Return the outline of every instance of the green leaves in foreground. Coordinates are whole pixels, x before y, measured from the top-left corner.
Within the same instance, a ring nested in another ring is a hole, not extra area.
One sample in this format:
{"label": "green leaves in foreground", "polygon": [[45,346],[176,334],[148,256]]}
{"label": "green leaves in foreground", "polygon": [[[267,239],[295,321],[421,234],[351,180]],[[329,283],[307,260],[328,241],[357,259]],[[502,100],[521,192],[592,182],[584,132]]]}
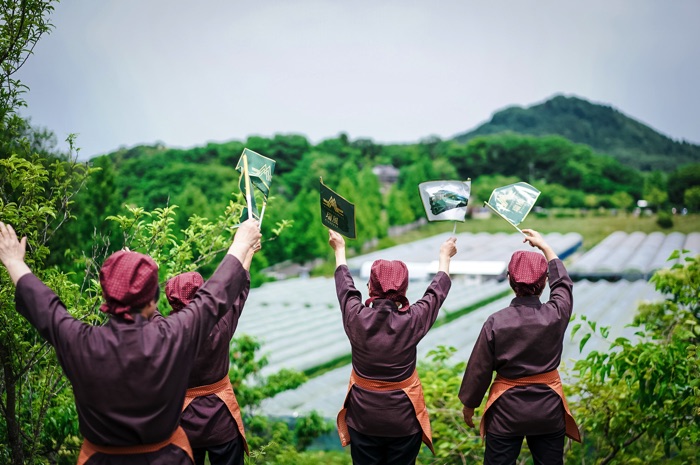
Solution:
{"label": "green leaves in foreground", "polygon": [[[571,455],[577,460],[595,459],[597,463],[631,463],[643,456],[646,463],[694,463],[700,452],[700,426],[697,420],[700,415],[700,364],[698,360],[699,309],[700,267],[697,257],[686,257],[670,269],[660,270],[651,279],[658,291],[667,297],[661,302],[642,304],[635,322],[639,329],[634,340],[621,337],[609,342],[609,347],[604,353],[593,351],[575,364],[578,380],[574,390],[573,412],[584,432],[584,448],[572,448]],[[592,336],[608,339],[608,330],[587,322],[590,330],[581,341],[581,350]],[[574,333],[584,326],[580,323],[573,327]],[[681,258],[681,254],[674,252],[673,259]]]}

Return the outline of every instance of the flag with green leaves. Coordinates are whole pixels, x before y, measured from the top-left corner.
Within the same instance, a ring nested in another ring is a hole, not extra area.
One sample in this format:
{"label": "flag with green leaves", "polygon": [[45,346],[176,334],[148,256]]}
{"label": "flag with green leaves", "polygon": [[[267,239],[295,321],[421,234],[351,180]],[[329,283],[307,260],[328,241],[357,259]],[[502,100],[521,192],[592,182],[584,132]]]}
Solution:
{"label": "flag with green leaves", "polygon": [[471,190],[471,180],[465,181],[430,181],[419,184],[419,190],[428,221],[440,221],[447,220],[464,222],[467,211],[467,206]]}
{"label": "flag with green leaves", "polygon": [[537,199],[540,194],[539,190],[525,182],[520,182],[512,184],[494,189],[488,201],[485,205],[511,224],[519,231],[518,225],[523,221],[533,207]]}
{"label": "flag with green leaves", "polygon": [[[276,162],[272,159],[266,157],[246,148],[245,147],[235,169],[241,173],[239,180],[239,188],[241,192],[246,198],[246,207],[243,213],[242,219],[248,219],[248,209],[251,213],[251,217],[261,220],[269,193],[271,181],[273,176]],[[263,211],[259,213],[255,199],[255,189],[261,192],[263,197]],[[250,193],[247,186],[251,186]]]}
{"label": "flag with green leaves", "polygon": [[322,223],[327,227],[349,238],[356,239],[355,209],[354,205],[338,194],[326,186],[321,179],[320,182],[320,202]]}

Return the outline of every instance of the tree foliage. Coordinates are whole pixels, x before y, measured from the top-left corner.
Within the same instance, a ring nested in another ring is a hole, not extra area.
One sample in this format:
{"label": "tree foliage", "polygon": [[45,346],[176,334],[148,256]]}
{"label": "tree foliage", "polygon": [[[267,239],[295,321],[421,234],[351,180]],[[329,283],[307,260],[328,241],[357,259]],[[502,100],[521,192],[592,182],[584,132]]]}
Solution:
{"label": "tree foliage", "polygon": [[[578,380],[574,393],[577,401],[573,403],[574,414],[579,420],[584,433],[584,448],[572,450],[572,456],[579,460],[595,459],[595,463],[691,463],[699,457],[700,427],[697,421],[700,410],[700,365],[698,361],[698,342],[700,338],[700,308],[698,294],[700,287],[700,260],[696,257],[686,257],[684,263],[673,265],[672,269],[660,270],[651,279],[659,292],[667,297],[661,302],[643,304],[635,320],[638,330],[635,340],[621,337],[609,341],[609,346],[605,352],[594,351],[574,365]],[[583,338],[582,347],[592,334],[608,339],[608,327],[598,327],[592,322],[581,321],[573,329],[584,327],[591,331]],[[670,257],[674,260],[680,256],[677,251]]]}
{"label": "tree foliage", "polygon": [[593,147],[596,151],[614,156],[618,161],[643,171],[662,170],[668,172],[674,170],[678,166],[696,161],[700,155],[700,147],[684,141],[675,141],[666,136],[606,105],[595,104],[580,98],[557,95],[542,103],[525,108],[515,106],[504,109],[495,113],[490,121],[471,131],[458,136],[454,139],[460,142],[467,142],[479,136],[508,133],[538,136],[560,135],[574,142]]}
{"label": "tree foliage", "polygon": [[38,41],[45,33],[49,32],[52,26],[49,21],[49,17],[54,8],[55,0],[0,0],[0,12],[2,16],[0,23],[0,75],[0,121],[4,128],[10,127],[20,121],[16,114],[17,109],[25,105],[22,95],[27,88],[15,76],[31,54]]}
{"label": "tree foliage", "polygon": [[[67,384],[53,352],[31,326],[15,310],[13,284],[3,266],[0,272],[0,311],[3,323],[0,327],[0,363],[2,367],[2,379],[0,383],[0,433],[5,439],[0,444],[0,459],[3,463],[22,464],[33,464],[39,456],[52,457],[60,452],[69,433],[77,429],[74,419],[63,414],[60,402]],[[44,265],[50,253],[48,243],[54,233],[71,215],[70,211],[75,194],[84,184],[91,171],[89,167],[74,160],[64,161],[56,159],[49,163],[38,156],[24,158],[14,155],[0,161],[0,217],[2,221],[13,225],[20,236],[28,236],[27,263],[37,276],[60,294],[65,302],[70,303],[82,299],[83,305],[73,308],[73,315],[86,319],[95,303],[89,293],[82,296],[80,287],[70,281],[68,276]],[[47,422],[58,433],[55,437],[44,434],[47,415],[60,413]]]}
{"label": "tree foliage", "polygon": [[681,167],[676,170],[669,176],[668,183],[668,197],[670,202],[677,207],[682,207],[685,200],[685,192],[689,189],[700,186],[700,163],[697,163]]}

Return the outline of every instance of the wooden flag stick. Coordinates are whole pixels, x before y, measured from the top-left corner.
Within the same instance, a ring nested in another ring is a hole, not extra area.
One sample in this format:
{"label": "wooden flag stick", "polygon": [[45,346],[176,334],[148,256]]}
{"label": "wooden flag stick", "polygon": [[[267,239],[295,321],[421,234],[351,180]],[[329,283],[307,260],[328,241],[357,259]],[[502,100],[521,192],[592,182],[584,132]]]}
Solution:
{"label": "wooden flag stick", "polygon": [[488,207],[495,213],[503,219],[509,224],[510,224],[521,234],[525,237],[527,237],[522,231],[522,230],[512,223],[499,212],[494,208],[487,202],[484,204]]}
{"label": "wooden flag stick", "polygon": [[266,199],[263,200],[263,205],[260,214],[259,226],[261,227],[265,211],[266,205]]}
{"label": "wooden flag stick", "polygon": [[454,223],[452,234],[454,237],[456,233],[457,222],[456,220]]}
{"label": "wooden flag stick", "polygon": [[250,179],[249,175],[248,166],[247,156],[244,152],[243,154],[244,174],[245,178],[246,194],[246,199],[248,210],[248,220],[252,219],[252,205],[250,183]]}

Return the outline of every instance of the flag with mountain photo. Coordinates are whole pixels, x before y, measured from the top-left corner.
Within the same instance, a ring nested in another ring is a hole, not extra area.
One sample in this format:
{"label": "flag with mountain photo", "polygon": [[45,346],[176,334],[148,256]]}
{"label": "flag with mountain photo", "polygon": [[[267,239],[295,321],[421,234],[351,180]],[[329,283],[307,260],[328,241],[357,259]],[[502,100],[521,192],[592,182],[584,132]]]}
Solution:
{"label": "flag with mountain photo", "polygon": [[465,221],[465,217],[467,212],[467,206],[471,190],[471,179],[465,181],[430,181],[419,184],[419,190],[428,221]]}

